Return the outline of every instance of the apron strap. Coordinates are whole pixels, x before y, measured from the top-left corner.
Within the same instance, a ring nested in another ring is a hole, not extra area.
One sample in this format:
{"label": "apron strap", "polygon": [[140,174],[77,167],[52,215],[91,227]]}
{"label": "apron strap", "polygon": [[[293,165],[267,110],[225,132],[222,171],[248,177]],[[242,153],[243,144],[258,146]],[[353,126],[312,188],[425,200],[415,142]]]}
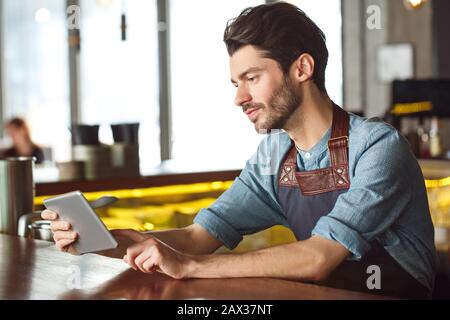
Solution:
{"label": "apron strap", "polygon": [[334,104],[333,109],[333,116],[332,129],[331,136],[328,142],[328,146],[330,157],[331,167],[335,168],[340,167],[348,167],[348,146],[349,124],[349,117],[348,113],[338,106]]}

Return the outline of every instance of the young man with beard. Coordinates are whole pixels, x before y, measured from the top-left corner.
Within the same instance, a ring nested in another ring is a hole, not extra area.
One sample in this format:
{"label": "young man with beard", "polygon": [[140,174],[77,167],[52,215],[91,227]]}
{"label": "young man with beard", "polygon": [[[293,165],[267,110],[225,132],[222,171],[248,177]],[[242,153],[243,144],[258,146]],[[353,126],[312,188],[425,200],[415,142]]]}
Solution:
{"label": "young man with beard", "polygon": [[[287,3],[274,3],[246,9],[226,27],[224,38],[230,58],[231,83],[236,87],[235,104],[241,107],[258,132],[279,129],[285,131],[268,135],[232,186],[209,208],[201,210],[192,225],[186,228],[145,234],[130,230],[115,230],[115,234],[127,248],[124,259],[132,267],[147,273],[157,271],[179,278],[272,277],[312,282],[340,288],[410,298],[428,298],[432,292],[437,261],[434,243],[434,234],[421,170],[406,141],[396,130],[378,119],[365,119],[346,112],[331,101],[325,89],[325,72],[328,54],[323,33],[301,10]],[[284,225],[291,228],[297,238],[297,242],[240,254],[211,254],[223,245],[231,249],[237,246],[243,235],[257,232],[275,225]],[[77,236],[65,221],[53,221],[52,225],[57,246],[62,250],[73,252],[72,244]],[[380,280],[373,291],[368,286],[368,278],[373,267],[379,271]],[[43,218],[56,219],[57,213],[44,211]],[[135,244],[126,243],[125,237]]]}

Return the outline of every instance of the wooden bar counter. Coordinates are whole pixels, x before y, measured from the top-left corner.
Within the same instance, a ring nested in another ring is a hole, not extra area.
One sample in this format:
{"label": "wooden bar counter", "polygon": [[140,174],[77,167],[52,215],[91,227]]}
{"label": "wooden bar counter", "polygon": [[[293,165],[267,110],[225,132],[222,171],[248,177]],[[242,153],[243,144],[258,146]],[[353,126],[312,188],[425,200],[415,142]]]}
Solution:
{"label": "wooden bar counter", "polygon": [[255,278],[233,279],[203,279],[175,280],[161,274],[149,275],[132,270],[122,260],[110,258],[94,254],[75,256],[58,251],[51,242],[33,240],[0,234],[0,299],[142,299],[222,299],[226,300],[233,299],[277,300],[318,299],[385,299],[380,296],[330,288],[297,282],[274,279]]}

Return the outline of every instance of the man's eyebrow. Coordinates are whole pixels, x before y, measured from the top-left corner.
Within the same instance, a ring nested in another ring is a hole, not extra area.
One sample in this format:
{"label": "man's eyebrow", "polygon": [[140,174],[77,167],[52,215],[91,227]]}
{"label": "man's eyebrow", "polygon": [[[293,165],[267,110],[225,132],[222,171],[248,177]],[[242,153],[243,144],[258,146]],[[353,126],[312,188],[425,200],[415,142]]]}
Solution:
{"label": "man's eyebrow", "polygon": [[[238,79],[242,79],[243,77],[249,73],[254,72],[258,72],[264,70],[263,68],[259,67],[251,67],[247,69],[238,76]],[[236,82],[235,80],[231,79],[231,83],[235,84]]]}

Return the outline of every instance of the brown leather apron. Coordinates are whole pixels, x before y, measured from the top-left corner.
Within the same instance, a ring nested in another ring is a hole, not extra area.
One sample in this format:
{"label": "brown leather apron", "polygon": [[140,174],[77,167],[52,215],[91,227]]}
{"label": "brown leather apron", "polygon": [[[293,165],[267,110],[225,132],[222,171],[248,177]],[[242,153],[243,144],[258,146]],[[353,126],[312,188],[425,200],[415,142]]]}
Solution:
{"label": "brown leather apron", "polygon": [[[339,195],[346,192],[350,187],[348,152],[349,130],[349,114],[334,104],[331,136],[328,142],[328,148],[331,167],[308,171],[297,171],[297,152],[294,142],[285,157],[280,168],[278,183],[278,198],[288,221],[289,226],[295,235],[297,240],[305,240],[311,237],[311,233],[320,218],[327,215],[333,208]],[[407,298],[429,298],[430,294],[428,290],[404,270],[375,239],[371,244],[371,250],[360,260],[346,260],[321,284],[344,289]],[[375,265],[379,267],[381,272],[381,289],[369,289],[366,282],[371,275],[367,270],[370,265]]]}

